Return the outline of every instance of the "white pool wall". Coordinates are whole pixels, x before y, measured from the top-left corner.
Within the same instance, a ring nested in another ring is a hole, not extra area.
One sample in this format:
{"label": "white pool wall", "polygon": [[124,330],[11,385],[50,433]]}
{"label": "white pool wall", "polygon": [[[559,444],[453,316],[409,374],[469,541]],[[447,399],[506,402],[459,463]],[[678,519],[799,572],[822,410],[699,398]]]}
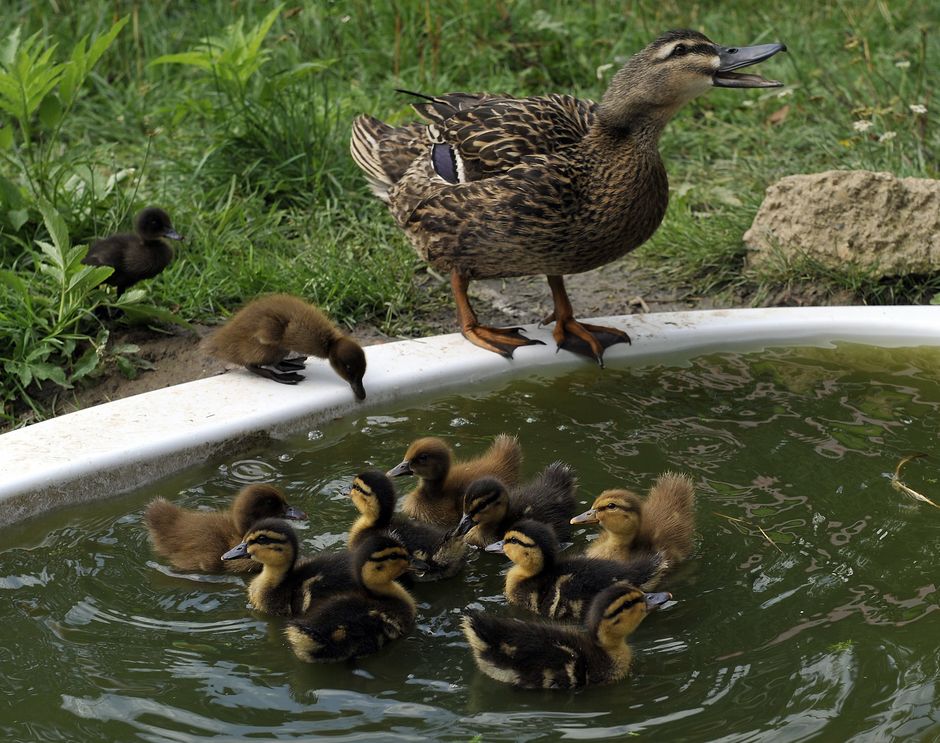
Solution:
{"label": "white pool wall", "polygon": [[[556,349],[549,328],[526,326],[524,333],[547,344],[520,348],[511,361],[471,345],[457,333],[367,347],[366,401],[357,403],[348,385],[339,379],[324,360],[308,360],[304,381],[295,386],[281,385],[240,370],[103,404],[0,435],[0,527],[55,508],[114,496],[215,457],[237,452],[259,439],[283,437],[350,413],[357,414],[402,398],[465,389],[481,381],[592,365],[589,359]],[[771,346],[828,344],[845,340],[889,347],[940,345],[940,306],[852,307],[744,309],[666,313],[595,318],[591,322],[619,327],[630,334],[634,343],[612,346],[604,355],[608,364],[647,363],[687,359],[702,352],[722,350],[755,350]]]}

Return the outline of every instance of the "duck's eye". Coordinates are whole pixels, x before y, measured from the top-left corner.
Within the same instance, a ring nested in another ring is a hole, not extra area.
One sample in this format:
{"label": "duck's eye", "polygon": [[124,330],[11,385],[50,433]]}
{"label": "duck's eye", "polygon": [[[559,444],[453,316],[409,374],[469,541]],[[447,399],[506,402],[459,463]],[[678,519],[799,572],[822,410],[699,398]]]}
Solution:
{"label": "duck's eye", "polygon": [[254,539],[254,543],[259,544],[269,544],[272,540],[268,537],[264,535],[260,535]]}
{"label": "duck's eye", "polygon": [[609,504],[606,506],[607,510],[615,510],[619,507],[615,504]]}
{"label": "duck's eye", "polygon": [[688,52],[688,48],[683,44],[677,44],[673,49],[670,56],[683,56]]}

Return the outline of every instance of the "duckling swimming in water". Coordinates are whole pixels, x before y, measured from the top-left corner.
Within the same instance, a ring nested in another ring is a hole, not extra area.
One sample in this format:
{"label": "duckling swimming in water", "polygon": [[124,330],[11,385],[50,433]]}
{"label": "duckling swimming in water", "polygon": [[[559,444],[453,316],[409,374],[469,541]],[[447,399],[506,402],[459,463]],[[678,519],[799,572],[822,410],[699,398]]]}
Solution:
{"label": "duckling swimming in water", "polygon": [[461,536],[451,535],[442,527],[395,513],[396,495],[391,480],[383,473],[377,470],[369,470],[358,475],[354,478],[349,495],[360,514],[350,529],[348,542],[351,549],[355,549],[366,539],[375,534],[392,533],[408,550],[414,559],[426,564],[422,570],[416,572],[417,580],[434,580],[451,577],[458,572],[465,562],[467,547]]}
{"label": "duckling swimming in water", "polygon": [[565,289],[563,275],[596,269],[639,247],[653,235],[665,215],[669,197],[668,179],[657,147],[662,130],[687,102],[715,87],[752,88],[777,87],[782,83],[732,71],[752,65],[786,49],[781,43],[732,48],[719,46],[698,31],[680,30],[665,33],[627,61],[612,79],[600,103],[557,94],[519,98],[487,94],[452,93],[433,97],[418,95],[414,108],[427,122],[394,127],[367,115],[354,120],[350,149],[354,160],[365,173],[375,196],[386,202],[398,226],[403,229],[420,257],[441,272],[449,272],[461,333],[472,343],[510,358],[516,347],[538,343],[511,329],[481,326],[466,294],[470,280],[546,274],[555,307],[543,323],[554,322],[553,336],[559,347],[588,355],[601,364],[604,350],[612,344],[631,340],[621,329],[578,323]]}
{"label": "duckling swimming in water", "polygon": [[403,575],[410,568],[410,554],[402,543],[390,535],[374,534],[363,540],[354,552],[353,569],[358,581],[358,588],[316,603],[303,617],[290,621],[284,632],[298,658],[310,662],[334,662],[375,653],[389,642],[409,632],[414,625],[416,610],[415,600],[395,579]]}
{"label": "duckling swimming in water", "polygon": [[251,525],[262,519],[271,517],[305,519],[306,515],[300,510],[288,504],[281,490],[269,484],[253,484],[245,487],[237,494],[230,509],[223,511],[186,510],[160,497],[148,504],[144,516],[154,551],[168,560],[176,569],[208,573],[231,572],[258,572],[261,568],[260,564],[251,561],[223,562],[220,557],[222,553],[238,544]]}
{"label": "duckling swimming in water", "polygon": [[168,213],[159,207],[150,206],[137,213],[135,220],[136,234],[128,233],[117,234],[97,240],[91,245],[81,263],[92,266],[110,266],[115,270],[103,283],[116,286],[118,298],[129,288],[141,280],[152,278],[164,270],[174,257],[174,251],[164,238],[179,241],[185,239],[174,229]]}
{"label": "duckling swimming in water", "polygon": [[591,599],[583,627],[537,620],[533,621],[490,616],[481,611],[467,612],[461,625],[479,669],[496,680],[524,688],[553,688],[570,689],[610,683],[622,679],[629,671],[632,661],[632,651],[626,640],[648,613],[672,598],[669,593],[645,593],[627,582],[616,582]]}
{"label": "duckling swimming in water", "polygon": [[629,490],[617,489],[604,491],[597,497],[589,510],[571,519],[571,524],[600,524],[601,535],[591,542],[586,551],[587,556],[609,559],[627,560],[641,552],[661,552],[673,566],[688,558],[693,548],[695,494],[693,481],[686,475],[666,471],[651,486],[645,500]]}
{"label": "duckling swimming in water", "polygon": [[366,369],[366,357],[360,345],[344,334],[317,308],[292,295],[275,294],[257,298],[245,306],[203,342],[203,347],[209,354],[226,361],[243,366],[253,373],[284,384],[296,384],[304,378],[297,371],[303,369],[306,356],[288,358],[292,352],[327,358],[334,371],[350,385],[357,399],[362,400],[366,395],[363,385],[363,379]]}
{"label": "duckling swimming in water", "polygon": [[463,517],[455,529],[455,534],[463,534],[467,543],[482,548],[500,539],[517,520],[529,518],[551,525],[560,541],[569,541],[571,534],[570,519],[576,508],[575,496],[576,480],[569,466],[561,462],[555,462],[547,467],[533,480],[509,491],[498,479],[490,477],[478,479],[469,485],[464,496]]}
{"label": "duckling swimming in water", "polygon": [[509,601],[549,618],[581,621],[592,598],[612,583],[625,581],[644,589],[655,587],[669,563],[661,554],[643,554],[628,562],[578,556],[564,558],[559,555],[559,543],[551,527],[534,520],[527,519],[518,522],[509,529],[502,540],[487,547],[486,551],[503,553],[515,563],[505,577],[504,593]]}
{"label": "duckling swimming in water", "polygon": [[511,488],[518,482],[522,458],[521,448],[516,437],[500,433],[495,439],[490,448],[479,457],[464,461],[454,461],[451,449],[443,440],[433,437],[419,438],[410,445],[401,463],[387,472],[389,477],[416,475],[420,481],[418,487],[404,497],[401,510],[411,517],[450,529],[457,525],[462,516],[464,492],[471,482],[485,476],[495,476]]}
{"label": "duckling swimming in water", "polygon": [[249,559],[261,564],[262,570],[248,585],[247,592],[250,605],[258,611],[271,615],[294,616],[307,612],[317,601],[338,592],[349,590],[356,585],[352,570],[351,554],[347,551],[321,553],[313,557],[300,557],[299,542],[294,529],[285,521],[271,518],[256,522],[237,545],[220,556],[224,561],[244,561]]}

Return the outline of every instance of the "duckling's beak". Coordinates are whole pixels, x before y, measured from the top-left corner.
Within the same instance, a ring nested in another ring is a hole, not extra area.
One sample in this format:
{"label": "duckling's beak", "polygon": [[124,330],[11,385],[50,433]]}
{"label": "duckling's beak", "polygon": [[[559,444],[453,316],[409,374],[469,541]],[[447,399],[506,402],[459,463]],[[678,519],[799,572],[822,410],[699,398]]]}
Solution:
{"label": "duckling's beak", "polygon": [[596,510],[592,508],[585,512],[570,519],[570,524],[594,524],[599,523],[597,516]]}
{"label": "duckling's beak", "polygon": [[221,557],[222,560],[230,560],[250,557],[248,550],[247,542],[242,542],[235,547],[224,553]]}
{"label": "duckling's beak", "polygon": [[361,380],[354,380],[350,382],[350,384],[356,398],[361,401],[366,398],[366,393],[363,384]]}
{"label": "duckling's beak", "polygon": [[451,532],[451,536],[462,536],[468,533],[474,524],[472,519],[469,514],[464,514],[458,524]]}
{"label": "duckling's beak", "polygon": [[303,520],[307,519],[306,513],[299,509],[293,506],[288,506],[285,512],[284,516],[286,519],[297,520]]}
{"label": "duckling's beak", "polygon": [[652,611],[666,603],[668,601],[672,599],[672,595],[667,592],[661,592],[657,593],[644,593],[644,600],[646,605],[647,611]]}
{"label": "duckling's beak", "polygon": [[486,552],[504,554],[504,539],[499,541],[488,545],[484,548]]}
{"label": "duckling's beak", "polygon": [[786,50],[786,45],[778,43],[774,43],[747,47],[719,47],[720,67],[713,77],[713,87],[752,88],[780,87],[784,83],[767,79],[755,74],[738,74],[730,71],[758,63],[778,53]]}
{"label": "duckling's beak", "polygon": [[391,477],[395,477],[413,474],[409,460],[405,460],[387,472],[385,476]]}
{"label": "duckling's beak", "polygon": [[421,577],[428,573],[431,569],[431,565],[426,561],[416,557],[412,556],[409,562],[409,570],[417,575],[416,576]]}
{"label": "duckling's beak", "polygon": [[172,228],[163,233],[163,237],[179,241],[183,241],[186,239],[173,229]]}

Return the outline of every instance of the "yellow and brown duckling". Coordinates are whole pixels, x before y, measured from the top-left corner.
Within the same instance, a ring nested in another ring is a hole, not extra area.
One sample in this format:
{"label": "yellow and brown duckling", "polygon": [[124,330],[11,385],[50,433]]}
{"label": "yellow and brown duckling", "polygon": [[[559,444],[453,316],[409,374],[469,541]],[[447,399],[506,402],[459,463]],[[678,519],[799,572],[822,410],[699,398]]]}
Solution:
{"label": "yellow and brown duckling", "polygon": [[564,286],[563,275],[588,271],[607,264],[644,243],[657,229],[667,210],[669,187],[657,144],[664,127],[683,105],[714,87],[761,88],[781,85],[757,75],[732,72],[767,59],[786,48],[780,44],[730,48],[720,46],[695,30],[668,31],[628,60],[614,77],[599,103],[558,94],[525,98],[461,93],[421,98],[413,107],[426,123],[393,127],[367,115],[354,120],[350,151],[378,197],[384,201],[420,257],[441,272],[449,272],[461,331],[470,342],[509,358],[518,346],[537,343],[514,329],[481,326],[469,302],[467,290],[470,280],[546,274],[555,308],[544,322],[554,322],[553,336],[560,347],[589,355],[600,363],[606,346],[630,340],[622,330],[577,322]]}
{"label": "yellow and brown duckling", "polygon": [[241,542],[220,557],[226,561],[253,561],[261,564],[262,570],[248,585],[247,592],[250,605],[256,610],[267,614],[283,616],[295,616],[310,610],[317,602],[336,593],[353,589],[356,584],[352,571],[351,554],[346,551],[322,553],[312,557],[301,557],[298,538],[292,527],[283,520],[271,518],[256,522],[244,536]]}
{"label": "yellow and brown duckling", "polygon": [[559,556],[559,544],[551,526],[528,519],[517,522],[507,531],[502,540],[487,547],[487,551],[503,553],[514,563],[505,578],[504,593],[509,601],[549,618],[581,621],[593,597],[612,583],[625,581],[647,590],[655,586],[669,565],[661,554],[643,554],[627,562],[579,556],[563,557]]}
{"label": "yellow and brown duckling", "polygon": [[418,487],[406,495],[402,503],[402,511],[411,517],[450,529],[459,524],[463,511],[463,500],[466,489],[473,481],[486,476],[495,476],[511,488],[518,482],[522,459],[522,451],[516,437],[500,433],[487,451],[478,457],[463,461],[455,461],[451,449],[443,440],[433,437],[420,438],[413,442],[406,451],[403,461],[387,472],[389,477],[416,475],[420,481]]}
{"label": "yellow and brown duckling", "polygon": [[462,625],[479,669],[494,679],[522,688],[551,688],[570,689],[616,682],[628,674],[632,661],[632,651],[626,640],[648,613],[672,598],[669,593],[646,593],[626,582],[617,582],[604,589],[591,600],[583,626],[491,616],[479,611],[467,612]]}
{"label": "yellow and brown duckling", "polygon": [[606,490],[597,497],[589,510],[571,519],[571,524],[600,524],[601,535],[591,542],[585,553],[589,556],[610,559],[626,560],[639,553],[648,552],[660,552],[673,566],[687,559],[693,548],[695,495],[693,481],[687,475],[667,472],[657,478],[644,499],[629,490],[619,489]]}
{"label": "yellow and brown duckling", "polygon": [[157,498],[148,505],[144,517],[155,552],[168,560],[175,567],[181,570],[209,573],[228,572],[258,572],[262,565],[252,561],[224,562],[219,556],[239,543],[252,524],[262,519],[272,517],[296,519],[307,518],[302,511],[290,505],[279,488],[266,484],[253,484],[245,487],[236,495],[230,509],[222,511],[208,511],[184,509],[162,498]]}
{"label": "yellow and brown duckling", "polygon": [[366,395],[363,385],[366,363],[365,353],[358,343],[340,331],[328,317],[316,307],[295,296],[284,294],[274,294],[258,298],[246,305],[203,342],[203,348],[211,355],[234,364],[242,365],[251,372],[284,384],[296,384],[304,378],[298,371],[303,369],[306,355],[291,357],[292,353],[305,354],[328,359],[333,370],[350,385],[357,399],[362,400]]}
{"label": "yellow and brown duckling", "polygon": [[520,519],[531,518],[552,526],[558,539],[566,542],[571,536],[570,520],[576,508],[575,496],[576,480],[569,466],[561,462],[555,462],[547,467],[534,479],[509,491],[498,478],[488,477],[473,481],[464,495],[463,517],[454,532],[463,535],[467,543],[482,548],[500,539],[509,527]]}
{"label": "yellow and brown duckling", "polygon": [[284,631],[295,654],[302,660],[310,662],[333,662],[375,653],[389,642],[409,632],[414,625],[416,610],[414,598],[395,580],[411,568],[409,551],[401,542],[389,535],[374,534],[363,540],[355,550],[353,558],[353,570],[359,582],[356,589],[317,602],[304,616],[291,621]]}
{"label": "yellow and brown duckling", "polygon": [[349,530],[349,549],[355,549],[366,539],[376,534],[391,533],[409,550],[413,559],[423,564],[421,569],[415,571],[415,579],[429,581],[451,577],[458,572],[465,562],[467,547],[460,536],[450,534],[447,529],[400,514],[395,514],[396,496],[392,482],[385,474],[377,470],[370,470],[357,475],[354,479],[348,495],[360,514]]}
{"label": "yellow and brown duckling", "polygon": [[103,282],[116,287],[118,297],[137,282],[154,277],[164,270],[174,257],[174,251],[166,239],[181,241],[185,239],[174,229],[168,213],[159,207],[150,206],[139,212],[135,219],[136,233],[121,233],[97,240],[90,247],[81,262],[86,265],[112,267],[115,271]]}

